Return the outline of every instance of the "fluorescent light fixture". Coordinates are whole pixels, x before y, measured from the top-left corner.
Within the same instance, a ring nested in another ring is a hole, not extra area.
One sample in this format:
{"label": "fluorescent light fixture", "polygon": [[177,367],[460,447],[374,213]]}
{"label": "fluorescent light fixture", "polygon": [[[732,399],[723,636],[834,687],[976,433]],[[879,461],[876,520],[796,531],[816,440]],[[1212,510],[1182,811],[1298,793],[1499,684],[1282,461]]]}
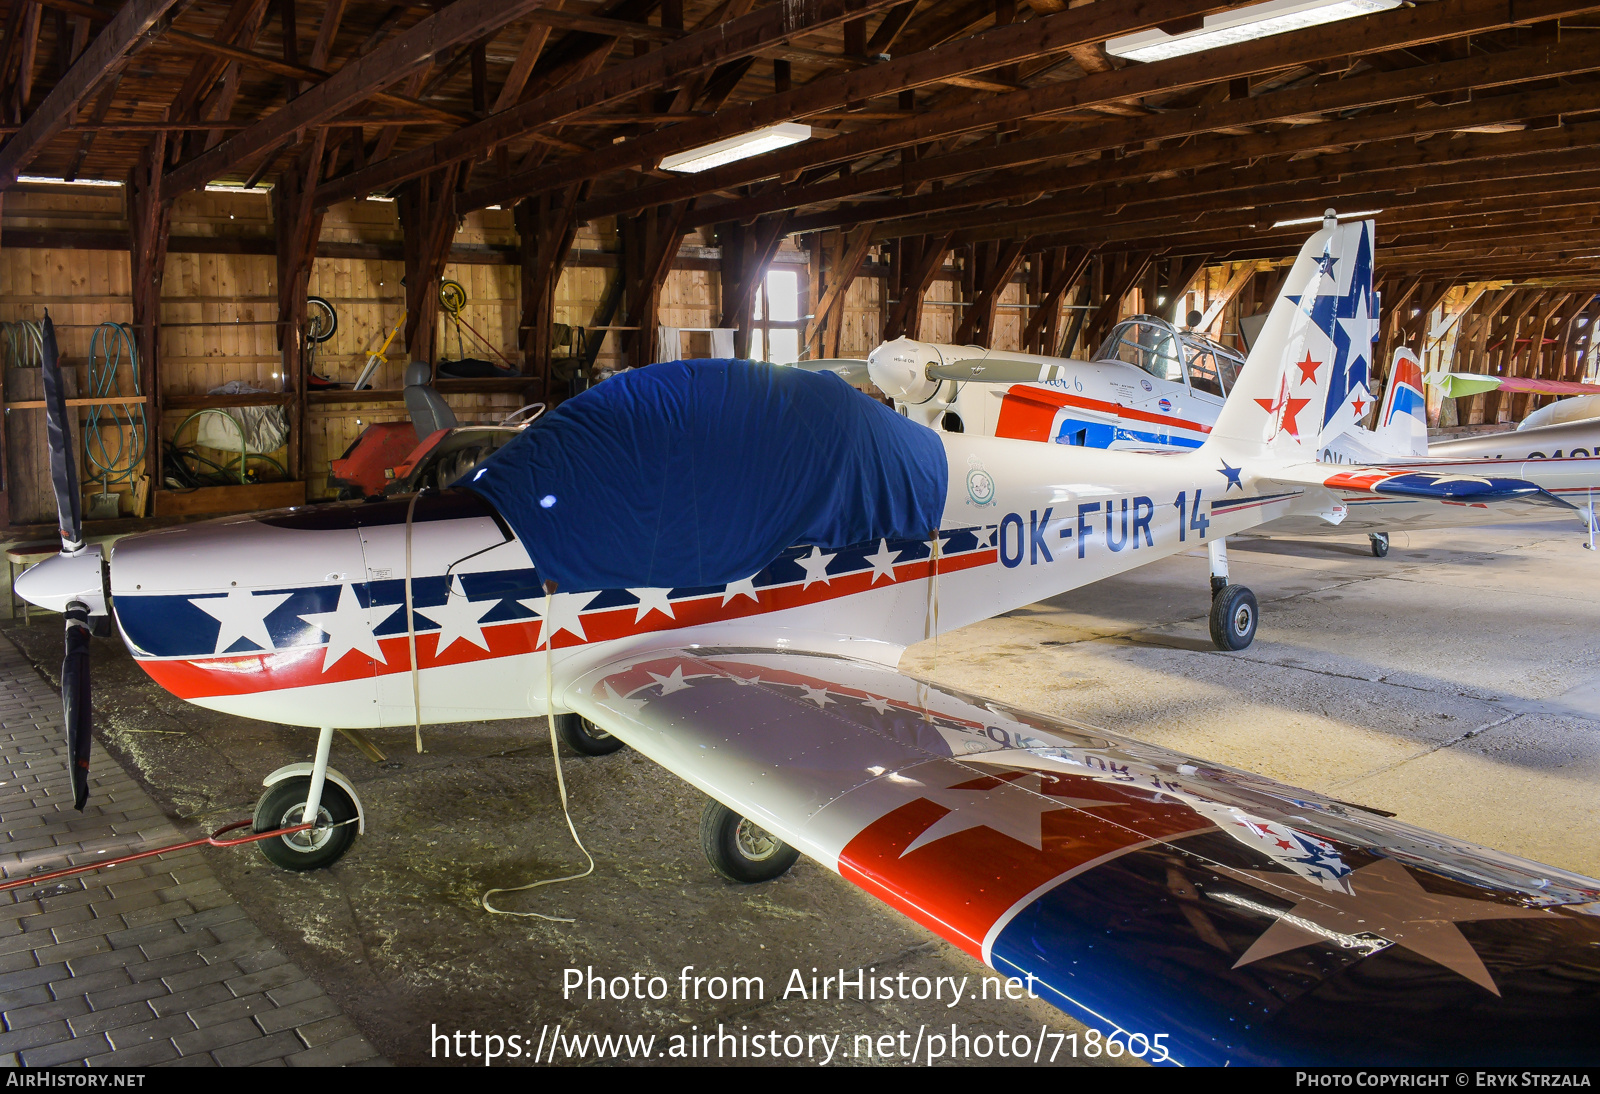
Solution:
{"label": "fluorescent light fixture", "polygon": [[243,194],[255,194],[266,195],[270,190],[270,186],[258,183],[257,186],[248,188],[240,184],[209,183],[204,188],[205,192]]}
{"label": "fluorescent light fixture", "polygon": [[123,182],[115,180],[81,179],[68,180],[58,177],[19,175],[16,181],[20,183],[30,183],[105,188],[121,187]]}
{"label": "fluorescent light fixture", "polygon": [[[1283,227],[1323,223],[1324,216],[1314,216],[1276,221],[1271,225],[1272,229]],[[1383,209],[1369,210],[1336,214],[1339,220],[1371,217],[1383,213]]]}
{"label": "fluorescent light fixture", "polygon": [[1104,47],[1109,54],[1140,62],[1158,61],[1369,14],[1398,7],[1403,0],[1270,0],[1262,3],[1206,17],[1200,29],[1175,35],[1153,29],[1109,40]]}
{"label": "fluorescent light fixture", "polygon": [[812,132],[810,126],[797,123],[781,123],[665,157],[659,163],[661,169],[689,173],[698,173],[732,162],[758,155],[810,139]]}

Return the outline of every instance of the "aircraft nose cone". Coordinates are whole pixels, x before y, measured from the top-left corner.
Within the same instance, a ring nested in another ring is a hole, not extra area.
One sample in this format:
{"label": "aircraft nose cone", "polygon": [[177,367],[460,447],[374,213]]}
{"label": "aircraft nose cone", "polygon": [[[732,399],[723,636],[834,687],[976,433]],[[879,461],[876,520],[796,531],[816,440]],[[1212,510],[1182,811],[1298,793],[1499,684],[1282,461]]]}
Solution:
{"label": "aircraft nose cone", "polygon": [[63,612],[69,602],[76,600],[88,604],[93,615],[105,612],[102,573],[103,557],[100,545],[92,545],[74,556],[57,555],[31,567],[16,579],[14,589],[17,596],[35,606],[58,612]]}

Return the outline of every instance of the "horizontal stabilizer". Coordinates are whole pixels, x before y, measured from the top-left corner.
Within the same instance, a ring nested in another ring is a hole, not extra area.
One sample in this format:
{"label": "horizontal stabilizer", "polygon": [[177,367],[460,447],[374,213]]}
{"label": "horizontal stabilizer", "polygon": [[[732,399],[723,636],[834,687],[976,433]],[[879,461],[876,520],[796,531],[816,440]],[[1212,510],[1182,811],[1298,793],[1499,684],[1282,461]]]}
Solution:
{"label": "horizontal stabilizer", "polygon": [[1363,471],[1334,474],[1324,484],[1335,489],[1362,490],[1381,495],[1466,504],[1518,501],[1533,501],[1565,508],[1573,508],[1570,504],[1533,483],[1525,480],[1498,476],[1469,476],[1421,471]]}

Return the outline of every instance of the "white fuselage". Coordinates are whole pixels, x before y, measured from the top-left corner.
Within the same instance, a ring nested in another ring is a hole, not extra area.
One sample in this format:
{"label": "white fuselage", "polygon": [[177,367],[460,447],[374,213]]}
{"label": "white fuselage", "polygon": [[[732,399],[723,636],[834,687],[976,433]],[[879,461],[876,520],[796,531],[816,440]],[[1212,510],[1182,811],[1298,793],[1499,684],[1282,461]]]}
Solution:
{"label": "white fuselage", "polygon": [[[181,698],[212,709],[289,724],[365,728],[528,716],[547,707],[547,666],[559,679],[643,644],[686,641],[684,630],[724,643],[746,637],[893,664],[910,643],[1095,581],[1294,511],[1300,490],[1257,492],[1249,475],[1232,487],[1206,452],[1163,455],[1055,447],[984,437],[944,435],[950,473],[936,566],[928,542],[887,541],[826,552],[798,545],[750,579],[713,590],[616,590],[543,596],[526,550],[488,511],[439,519],[420,514],[410,531],[416,654],[415,682],[404,606],[407,571],[404,503],[310,509],[165,531],[119,541],[110,562],[114,604],[124,640],[151,676]],[[343,527],[326,526],[385,512],[390,520]],[[544,646],[547,615],[555,649]]]}

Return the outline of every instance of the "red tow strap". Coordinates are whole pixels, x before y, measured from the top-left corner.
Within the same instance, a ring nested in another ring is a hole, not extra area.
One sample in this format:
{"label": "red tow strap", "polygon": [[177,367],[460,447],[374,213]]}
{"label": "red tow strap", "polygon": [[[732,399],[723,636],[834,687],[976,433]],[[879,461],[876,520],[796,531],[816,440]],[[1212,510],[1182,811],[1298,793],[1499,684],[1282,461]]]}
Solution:
{"label": "red tow strap", "polygon": [[309,823],[230,839],[220,839],[225,833],[251,825],[253,821],[246,818],[226,825],[206,837],[43,874],[10,880],[0,883],[0,891],[47,882],[60,878],[102,869],[150,857],[158,856],[201,846],[231,847],[294,834],[313,828]]}

